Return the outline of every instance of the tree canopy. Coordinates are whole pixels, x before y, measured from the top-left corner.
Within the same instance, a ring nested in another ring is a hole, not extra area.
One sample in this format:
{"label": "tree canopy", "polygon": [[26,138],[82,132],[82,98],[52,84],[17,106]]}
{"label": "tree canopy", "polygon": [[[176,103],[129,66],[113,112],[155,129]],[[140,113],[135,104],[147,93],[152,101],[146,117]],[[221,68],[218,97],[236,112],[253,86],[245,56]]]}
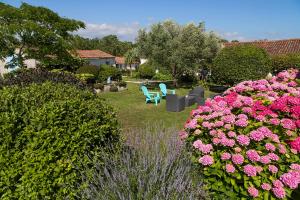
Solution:
{"label": "tree canopy", "polygon": [[8,63],[8,67],[18,66],[22,68],[26,67],[24,63],[24,59],[35,59],[39,61],[41,65],[46,67],[57,66],[65,67],[68,66],[73,66],[78,60],[72,56],[73,50],[71,39],[73,37],[72,32],[85,27],[84,23],[79,21],[74,20],[61,17],[56,13],[47,8],[34,6],[24,3],[18,8],[5,4],[0,2],[0,45],[1,43],[0,52],[0,58],[4,59],[8,57],[12,57],[11,63]]}
{"label": "tree canopy", "polygon": [[109,35],[102,38],[96,38],[90,39],[81,37],[77,35],[74,38],[73,43],[74,47],[78,49],[87,49],[85,50],[94,49],[98,49],[106,52],[116,56],[124,56],[127,51],[131,50],[134,46],[135,45],[131,42],[125,41],[120,41],[116,35]]}
{"label": "tree canopy", "polygon": [[204,67],[211,63],[213,58],[215,57],[220,48],[220,39],[212,32],[206,32],[204,22],[197,25],[193,23],[181,25],[172,21],[165,21],[163,22],[152,25],[152,26],[149,32],[144,29],[140,30],[137,39],[137,47],[141,57],[149,59],[149,61],[161,68],[167,69],[172,75],[175,80],[186,71],[190,71],[199,68]]}

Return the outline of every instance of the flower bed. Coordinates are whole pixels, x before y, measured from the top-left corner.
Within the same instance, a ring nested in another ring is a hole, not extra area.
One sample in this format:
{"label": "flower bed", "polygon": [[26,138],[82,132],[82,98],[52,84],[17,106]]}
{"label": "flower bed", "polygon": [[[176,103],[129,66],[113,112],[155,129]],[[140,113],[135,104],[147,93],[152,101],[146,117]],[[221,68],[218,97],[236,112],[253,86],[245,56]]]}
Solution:
{"label": "flower bed", "polygon": [[296,78],[298,71],[292,69],[287,71],[282,72],[268,80],[249,81],[245,81],[226,91],[224,97],[218,96],[213,99],[208,99],[205,104],[192,111],[191,116],[185,125],[185,130],[180,133],[181,138],[185,140],[193,153],[192,160],[202,166],[207,188],[212,194],[220,194],[228,196],[231,199],[247,199],[250,197],[260,199],[287,199],[291,197],[293,191],[298,188],[300,181],[300,160],[299,156],[300,150],[300,118],[300,91],[299,82]]}

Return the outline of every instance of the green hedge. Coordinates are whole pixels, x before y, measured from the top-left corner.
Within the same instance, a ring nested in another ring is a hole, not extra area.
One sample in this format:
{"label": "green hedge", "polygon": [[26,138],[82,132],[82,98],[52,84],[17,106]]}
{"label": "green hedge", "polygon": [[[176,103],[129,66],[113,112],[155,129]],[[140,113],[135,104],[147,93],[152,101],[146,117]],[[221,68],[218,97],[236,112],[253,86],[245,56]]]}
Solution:
{"label": "green hedge", "polygon": [[115,67],[114,67],[107,65],[101,65],[98,77],[98,80],[101,82],[106,82],[108,77],[111,77],[111,80],[118,81],[122,80],[122,74],[121,70]]}
{"label": "green hedge", "polygon": [[265,50],[254,46],[248,45],[241,45],[239,46],[227,47],[222,49],[215,59],[212,68],[212,79],[215,83],[220,84],[227,84],[231,85],[247,80],[254,80],[264,78],[271,70],[270,59],[268,55]]}
{"label": "green hedge", "polygon": [[86,155],[91,157],[95,156],[108,145],[115,145],[119,143],[120,138],[118,124],[114,111],[95,95],[86,90],[80,90],[73,86],[62,84],[55,84],[47,82],[39,85],[33,84],[27,87],[4,87],[0,92],[0,125],[0,199],[74,199],[80,187],[81,179],[79,174],[83,166],[90,166],[90,162]]}
{"label": "green hedge", "polygon": [[300,54],[285,54],[287,55],[283,55],[273,56],[272,59],[272,68],[273,72],[276,72],[286,70],[291,68],[295,68],[300,69]]}
{"label": "green hedge", "polygon": [[147,63],[143,63],[145,64],[140,65],[138,69],[139,77],[141,78],[152,79],[155,75],[155,68],[151,65]]}
{"label": "green hedge", "polygon": [[95,66],[83,66],[79,68],[78,68],[76,72],[78,74],[92,74],[96,77],[98,76],[100,69],[99,67]]}

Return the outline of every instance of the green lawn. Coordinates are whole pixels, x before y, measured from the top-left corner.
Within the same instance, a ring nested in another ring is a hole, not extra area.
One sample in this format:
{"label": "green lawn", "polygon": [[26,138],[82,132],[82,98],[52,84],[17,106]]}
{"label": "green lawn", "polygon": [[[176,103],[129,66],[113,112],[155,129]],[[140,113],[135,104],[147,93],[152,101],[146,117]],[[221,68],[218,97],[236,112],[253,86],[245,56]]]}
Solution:
{"label": "green lawn", "polygon": [[[167,127],[175,127],[179,129],[183,128],[184,123],[189,116],[191,110],[196,108],[196,105],[187,108],[181,112],[166,112],[166,103],[164,99],[156,106],[153,104],[145,104],[145,98],[141,91],[139,91],[139,85],[132,83],[128,83],[128,90],[123,91],[119,92],[112,92],[100,93],[99,96],[104,98],[111,105],[115,108],[118,114],[119,120],[124,131],[134,128],[142,128],[146,126],[146,124],[163,123]],[[176,90],[176,93],[180,95],[186,95],[189,90],[181,88]],[[206,92],[207,97],[211,92]]]}

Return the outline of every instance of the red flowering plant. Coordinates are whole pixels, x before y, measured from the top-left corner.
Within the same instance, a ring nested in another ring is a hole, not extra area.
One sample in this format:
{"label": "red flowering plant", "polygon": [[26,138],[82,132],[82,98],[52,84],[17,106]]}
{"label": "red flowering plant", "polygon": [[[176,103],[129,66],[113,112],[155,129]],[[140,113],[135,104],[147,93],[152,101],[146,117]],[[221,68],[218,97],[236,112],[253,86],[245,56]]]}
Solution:
{"label": "red flowering plant", "polygon": [[207,99],[204,106],[200,106],[191,113],[190,119],[186,122],[184,131],[180,133],[181,138],[185,140],[187,144],[192,150],[192,158],[194,162],[202,166],[207,189],[213,194],[216,200],[216,194],[228,196],[231,199],[249,199],[249,197],[259,199],[290,199],[293,191],[297,189],[300,183],[300,130],[300,86],[296,79],[298,71],[294,69],[281,72],[272,78],[254,81],[245,81],[227,90],[223,96],[218,96],[213,99]]}

